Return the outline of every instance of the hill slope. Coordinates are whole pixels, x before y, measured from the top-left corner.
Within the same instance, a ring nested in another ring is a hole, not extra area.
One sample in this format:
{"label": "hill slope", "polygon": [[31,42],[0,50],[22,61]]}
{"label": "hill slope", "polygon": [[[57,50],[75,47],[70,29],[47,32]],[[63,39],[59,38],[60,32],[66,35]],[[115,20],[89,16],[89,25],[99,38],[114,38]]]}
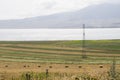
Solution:
{"label": "hill slope", "polygon": [[119,27],[120,25],[120,4],[101,4],[99,5],[94,5],[84,8],[84,9],[73,12],[62,13],[51,15],[46,16],[42,16],[30,18],[15,20],[0,20],[0,28],[81,28],[81,26],[83,23],[87,24],[87,27]]}

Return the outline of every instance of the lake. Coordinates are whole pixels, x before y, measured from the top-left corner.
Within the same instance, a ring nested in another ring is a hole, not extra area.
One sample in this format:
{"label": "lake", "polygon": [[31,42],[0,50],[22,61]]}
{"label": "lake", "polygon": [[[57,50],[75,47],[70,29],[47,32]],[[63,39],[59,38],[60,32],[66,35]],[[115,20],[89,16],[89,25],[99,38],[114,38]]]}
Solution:
{"label": "lake", "polygon": [[[0,29],[0,41],[30,41],[32,40],[37,41],[41,40],[39,41],[48,40],[82,40],[83,38],[82,39],[83,35],[83,30],[81,29]],[[86,40],[96,40],[111,39],[120,39],[120,28],[95,28],[91,29],[85,29],[86,35]]]}

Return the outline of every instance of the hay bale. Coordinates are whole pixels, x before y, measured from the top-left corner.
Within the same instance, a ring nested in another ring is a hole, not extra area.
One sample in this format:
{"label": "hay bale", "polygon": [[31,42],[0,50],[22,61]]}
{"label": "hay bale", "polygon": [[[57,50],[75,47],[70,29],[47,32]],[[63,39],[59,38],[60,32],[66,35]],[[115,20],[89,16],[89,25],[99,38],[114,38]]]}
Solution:
{"label": "hay bale", "polygon": [[69,66],[65,66],[65,68],[69,68]]}
{"label": "hay bale", "polygon": [[49,68],[52,68],[52,66],[49,66]]}
{"label": "hay bale", "polygon": [[6,69],[8,66],[9,65],[5,65]]}
{"label": "hay bale", "polygon": [[29,65],[26,67],[31,67]]}
{"label": "hay bale", "polygon": [[26,68],[26,65],[22,66],[25,68]]}
{"label": "hay bale", "polygon": [[82,66],[78,66],[78,68],[82,68]]}
{"label": "hay bale", "polygon": [[40,68],[42,66],[37,66]]}
{"label": "hay bale", "polygon": [[99,68],[103,68],[103,65],[100,65]]}
{"label": "hay bale", "polygon": [[77,77],[75,77],[75,80],[79,80],[79,78]]}

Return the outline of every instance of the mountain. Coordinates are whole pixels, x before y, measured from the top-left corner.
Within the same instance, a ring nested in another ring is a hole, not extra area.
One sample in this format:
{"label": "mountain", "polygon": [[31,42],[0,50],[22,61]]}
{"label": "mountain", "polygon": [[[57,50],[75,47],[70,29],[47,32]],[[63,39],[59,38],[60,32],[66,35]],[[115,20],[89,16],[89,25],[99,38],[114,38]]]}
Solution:
{"label": "mountain", "polygon": [[11,28],[9,29],[14,28],[81,28],[83,23],[87,25],[85,26],[90,28],[95,27],[113,27],[117,28],[118,26],[120,29],[120,4],[106,4],[108,3],[104,4],[96,5],[89,6],[81,10],[76,11],[72,12],[70,12],[55,14],[46,16],[42,16],[30,18],[23,19],[11,20],[0,20],[0,28]]}

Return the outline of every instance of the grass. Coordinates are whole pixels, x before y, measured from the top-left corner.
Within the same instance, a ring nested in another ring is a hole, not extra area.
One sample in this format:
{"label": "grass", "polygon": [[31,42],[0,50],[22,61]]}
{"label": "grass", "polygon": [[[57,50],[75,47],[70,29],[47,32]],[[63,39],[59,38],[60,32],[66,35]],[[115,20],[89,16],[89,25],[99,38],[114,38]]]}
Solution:
{"label": "grass", "polygon": [[[116,71],[118,72],[116,76],[116,80],[120,80],[120,75],[119,77],[120,71],[120,40],[87,40],[85,46],[85,50],[87,57],[86,59],[82,59],[81,54],[82,56],[82,41],[77,40],[75,41],[1,41],[0,44],[0,80],[27,80],[26,75],[26,74],[30,74],[30,76],[31,80],[78,80],[110,80],[111,77],[108,72],[110,71],[111,64],[115,55],[116,58]],[[46,79],[46,69],[50,70],[49,71],[48,78]]]}
{"label": "grass", "polygon": [[[106,72],[101,72],[97,73],[97,71],[94,71],[94,74],[89,73],[85,72],[81,73],[75,73],[77,74],[73,73],[65,73],[67,72],[62,73],[58,72],[53,73],[49,72],[48,73],[44,72],[39,73],[37,72],[26,72],[16,76],[14,75],[13,77],[13,74],[9,75],[5,73],[6,74],[3,73],[1,78],[2,80],[113,80],[113,79],[110,78],[112,77],[108,75],[110,74]],[[120,74],[118,71],[116,74],[117,75],[114,80],[120,80],[118,79],[120,79],[120,75],[117,74]]]}
{"label": "grass", "polygon": [[120,40],[86,40],[86,42],[85,47],[86,45],[85,51],[88,57],[87,59],[83,59],[81,58],[82,52],[82,41],[77,40],[75,41],[1,41],[0,44],[0,60],[5,61],[9,60],[10,61],[29,62],[37,62],[54,63],[108,63],[112,60],[115,55],[116,57],[117,63],[120,64]]}

